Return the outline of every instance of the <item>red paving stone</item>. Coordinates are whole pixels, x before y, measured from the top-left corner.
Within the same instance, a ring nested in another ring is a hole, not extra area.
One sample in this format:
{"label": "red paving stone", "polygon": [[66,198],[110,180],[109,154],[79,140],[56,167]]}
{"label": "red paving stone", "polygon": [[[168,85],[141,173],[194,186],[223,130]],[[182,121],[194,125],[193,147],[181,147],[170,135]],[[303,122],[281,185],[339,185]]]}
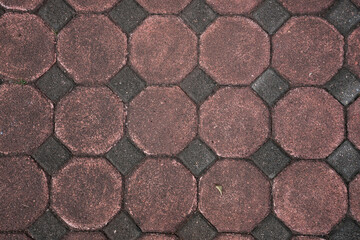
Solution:
{"label": "red paving stone", "polygon": [[239,14],[248,13],[252,11],[258,4],[262,2],[262,0],[206,0],[207,3],[215,9],[218,13],[223,14]]}
{"label": "red paving stone", "polygon": [[274,210],[277,216],[292,230],[303,234],[308,234],[319,235],[326,234],[344,217],[347,210],[347,191],[346,186],[339,175],[324,162],[307,161],[303,160],[295,163],[289,166],[275,178],[273,185],[273,198]]}
{"label": "red paving stone", "polygon": [[322,85],[331,79],[342,66],[344,53],[343,48],[344,43],[343,36],[331,25],[323,19],[316,17],[303,16],[301,17],[293,17],[278,31],[272,39],[273,56],[272,57],[272,64],[283,76],[289,80],[292,85]]}
{"label": "red paving stone", "polygon": [[297,14],[316,13],[326,9],[331,6],[334,2],[336,0],[279,0],[280,3],[291,12]]}
{"label": "red paving stone", "polygon": [[274,137],[287,152],[295,157],[309,159],[318,159],[327,157],[343,141],[345,132],[344,127],[344,115],[342,105],[324,90],[318,88],[308,87],[292,89],[287,95],[278,102],[273,111],[273,131]]}
{"label": "red paving stone", "polygon": [[347,64],[352,71],[357,74],[358,77],[360,77],[360,28],[356,28],[350,35],[347,39],[348,49],[346,55]]}
{"label": "red paving stone", "polygon": [[359,125],[360,119],[360,98],[358,98],[348,109],[348,120],[347,124],[348,132],[348,137],[351,142],[356,145],[357,148],[360,149],[360,123]]}
{"label": "red paving stone", "polygon": [[220,17],[200,36],[200,66],[220,84],[249,84],[254,80],[268,67],[270,59],[270,43],[268,35],[253,21],[246,17]]}
{"label": "red paving stone", "polygon": [[360,6],[360,0],[352,0],[352,2],[358,6],[359,8]]}
{"label": "red paving stone", "polygon": [[[204,176],[200,178],[199,189],[199,209],[206,218],[221,232],[250,232],[260,222],[266,217],[270,210],[270,183],[262,173],[254,165],[242,160],[225,160],[216,162]],[[220,193],[216,186],[222,186],[222,193]]]}
{"label": "red paving stone", "polygon": [[123,104],[119,98],[107,88],[103,87],[78,87],[58,103],[55,114],[55,130],[56,136],[74,153],[79,154],[101,154],[106,152],[123,136],[123,128],[125,116]]}
{"label": "red paving stone", "polygon": [[178,238],[174,236],[170,236],[159,234],[146,234],[148,235],[143,235],[143,236],[138,239],[140,240],[177,240]]}
{"label": "red paving stone", "polygon": [[119,1],[117,0],[102,0],[100,5],[98,1],[99,0],[66,0],[76,11],[83,12],[102,12],[111,8]]}
{"label": "red paving stone", "polygon": [[53,106],[51,102],[43,97],[37,90],[30,86],[22,86],[15,84],[2,84],[0,88],[0,153],[4,154],[29,152],[33,149],[39,147],[51,134],[53,127]]}
{"label": "red paving stone", "polygon": [[28,237],[24,234],[14,234],[8,233],[10,234],[3,233],[5,234],[0,234],[0,240],[30,240],[32,239]]}
{"label": "red paving stone", "polygon": [[131,36],[130,41],[130,63],[149,84],[159,84],[163,83],[167,84],[180,82],[195,66],[197,61],[197,39],[195,33],[188,28],[181,19],[174,16],[153,16],[146,19],[135,31]]}
{"label": "red paving stone", "polygon": [[125,207],[143,231],[152,232],[175,232],[177,227],[189,214],[195,210],[197,201],[196,186],[196,181],[193,175],[181,164],[173,159],[147,159],[126,181],[126,186],[127,192],[125,198]]}
{"label": "red paving stone", "polygon": [[128,116],[128,126],[129,134],[132,139],[145,153],[154,155],[165,154],[171,155],[179,152],[195,137],[197,120],[195,104],[191,101],[181,89],[177,87],[148,87],[135,98],[130,104]]}
{"label": "red paving stone", "polygon": [[103,234],[99,232],[90,233],[82,232],[73,232],[71,233],[70,233],[63,238],[63,240],[105,240],[107,239],[104,234]]}
{"label": "red paving stone", "polygon": [[250,88],[235,88],[227,87],[219,90],[202,105],[200,109],[200,120],[199,135],[219,156],[226,157],[248,157],[258,149],[265,141],[269,133],[269,111],[261,100],[254,94]]}
{"label": "red paving stone", "polygon": [[32,81],[44,74],[55,62],[55,35],[44,23],[39,17],[31,14],[6,13],[0,19],[0,50],[1,54],[0,61],[0,74],[4,76],[6,79]]}
{"label": "red paving stone", "polygon": [[100,158],[74,158],[52,178],[51,203],[52,209],[72,228],[84,230],[97,229],[102,227],[121,209],[122,193],[122,181],[120,173],[108,162],[104,159]]}
{"label": "red paving stone", "polygon": [[165,0],[167,1],[159,0],[135,0],[150,13],[165,14],[179,13],[182,10],[192,1],[190,0]]}
{"label": "red paving stone", "polygon": [[360,200],[359,202],[360,196],[360,174],[358,174],[356,178],[349,184],[349,193],[350,209],[351,213],[355,220],[357,220],[360,224]]}
{"label": "red paving stone", "polygon": [[4,157],[0,158],[0,231],[24,230],[40,216],[44,212],[48,202],[48,187],[46,177],[44,173],[30,157],[21,156],[23,157]]}
{"label": "red paving stone", "polygon": [[253,240],[255,239],[251,236],[236,234],[222,234],[218,235],[215,239],[216,240]]}
{"label": "red paving stone", "polygon": [[119,71],[121,67],[125,64],[127,52],[127,39],[125,34],[112,22],[105,15],[81,15],[71,21],[58,35],[57,49],[59,62],[72,77],[76,83],[85,84],[101,84],[105,83]]}
{"label": "red paving stone", "polygon": [[0,0],[0,5],[5,8],[9,9],[16,10],[24,11],[33,10],[39,6],[43,1],[44,0]]}

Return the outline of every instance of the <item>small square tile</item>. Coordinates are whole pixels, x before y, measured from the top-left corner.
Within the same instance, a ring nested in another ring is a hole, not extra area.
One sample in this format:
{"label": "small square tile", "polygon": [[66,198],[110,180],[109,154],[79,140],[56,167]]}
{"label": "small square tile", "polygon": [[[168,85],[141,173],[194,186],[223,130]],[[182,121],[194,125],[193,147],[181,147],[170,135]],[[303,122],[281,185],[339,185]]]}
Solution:
{"label": "small square tile", "polygon": [[347,34],[351,28],[352,29],[360,20],[360,14],[356,6],[349,0],[341,0],[335,4],[330,10],[326,18],[332,24],[338,29],[340,33],[345,34]]}
{"label": "small square tile", "polygon": [[180,86],[196,103],[200,103],[206,99],[213,91],[216,85],[215,81],[208,76],[205,72],[198,68],[196,68],[187,76],[185,78],[180,84]]}
{"label": "small square tile", "polygon": [[212,9],[206,4],[204,0],[194,0],[185,8],[181,15],[182,19],[197,33],[202,33],[206,28],[216,17],[216,15]]}
{"label": "small square tile", "polygon": [[280,148],[275,145],[273,141],[270,140],[260,147],[261,148],[250,157],[253,161],[269,178],[273,178],[286,167],[289,163],[291,159],[284,153],[282,152]]}
{"label": "small square tile", "polygon": [[352,179],[360,169],[360,154],[353,146],[349,141],[346,141],[342,144],[327,158],[327,162],[340,174],[348,181],[351,181]]}
{"label": "small square tile", "polygon": [[209,240],[213,239],[216,235],[217,233],[214,227],[210,225],[204,217],[199,213],[195,213],[176,234],[182,239],[201,240]]}
{"label": "small square tile", "polygon": [[190,169],[190,170],[195,176],[199,176],[203,170],[213,163],[216,159],[216,156],[208,146],[200,140],[198,139],[194,139],[178,156],[186,167]]}
{"label": "small square tile", "polygon": [[260,6],[253,14],[254,19],[270,34],[274,34],[289,17],[290,19],[290,15],[285,8],[276,1],[274,0],[265,0]]}
{"label": "small square tile", "polygon": [[53,137],[49,137],[36,151],[33,155],[34,159],[42,166],[47,173],[51,175],[61,168],[68,160],[71,156],[69,151],[57,140]]}
{"label": "small square tile", "polygon": [[55,64],[51,69],[46,72],[36,83],[37,87],[49,98],[53,101],[55,102],[59,101],[61,97],[67,93],[73,88],[74,84],[70,78],[68,78]]}
{"label": "small square tile", "polygon": [[116,216],[104,229],[105,234],[112,240],[132,240],[136,239],[141,235],[141,231],[140,230],[131,218],[126,213],[122,212]]}
{"label": "small square tile", "polygon": [[47,239],[56,240],[60,240],[67,232],[67,230],[63,225],[54,215],[51,211],[48,210],[38,219],[29,227],[28,231],[32,238],[36,240],[49,240]]}
{"label": "small square tile", "polygon": [[122,0],[117,4],[109,14],[110,17],[120,26],[123,31],[127,33],[130,33],[147,17],[148,13],[134,0]]}
{"label": "small square tile", "polygon": [[107,159],[124,175],[125,175],[130,172],[132,168],[142,161],[142,160],[145,156],[145,154],[139,150],[126,138],[122,138],[106,155]]}
{"label": "small square tile", "polygon": [[360,228],[352,219],[348,218],[343,221],[337,226],[333,229],[329,236],[329,240],[356,240],[360,239]]}
{"label": "small square tile", "polygon": [[351,72],[344,68],[343,68],[325,85],[326,89],[339,101],[345,106],[346,106],[354,100],[360,93],[360,82]]}
{"label": "small square tile", "polygon": [[146,85],[144,81],[140,79],[140,78],[130,67],[126,66],[118,73],[118,74],[111,79],[109,85],[112,90],[125,102],[129,102],[130,101],[145,88]]}
{"label": "small square tile", "polygon": [[68,22],[69,22],[72,17],[75,13],[73,9],[66,4],[64,0],[49,0],[45,2],[45,3],[39,10],[38,15],[46,22],[47,22],[54,31],[57,32]]}
{"label": "small square tile", "polygon": [[274,104],[279,98],[287,92],[289,88],[289,84],[272,69],[267,69],[252,85],[252,89],[260,95],[263,100],[267,102],[270,106]]}
{"label": "small square tile", "polygon": [[258,240],[288,240],[292,237],[291,232],[289,229],[274,216],[273,215],[269,215],[266,219],[261,222],[252,232],[252,235]]}

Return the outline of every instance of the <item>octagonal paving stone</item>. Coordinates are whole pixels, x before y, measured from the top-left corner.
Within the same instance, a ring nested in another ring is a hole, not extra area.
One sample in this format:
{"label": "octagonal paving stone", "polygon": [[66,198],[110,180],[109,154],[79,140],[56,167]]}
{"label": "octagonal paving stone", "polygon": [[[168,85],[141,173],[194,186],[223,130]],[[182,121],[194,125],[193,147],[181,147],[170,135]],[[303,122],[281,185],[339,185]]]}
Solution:
{"label": "octagonal paving stone", "polygon": [[179,87],[148,87],[143,91],[130,103],[128,117],[128,127],[129,135],[137,146],[142,149],[145,153],[153,155],[159,155],[163,154],[172,155],[178,153],[187,146],[196,135],[197,121],[196,106]]}
{"label": "octagonal paving stone", "polygon": [[347,39],[348,47],[346,55],[346,58],[347,64],[352,71],[359,77],[360,77],[360,27],[359,27],[353,31],[349,36]]}
{"label": "octagonal paving stone", "polygon": [[335,0],[279,0],[280,4],[281,2],[286,9],[295,14],[300,14],[315,13],[320,12],[328,8],[333,4]]}
{"label": "octagonal paving stone", "polygon": [[58,215],[63,220],[72,228],[86,230],[98,229],[106,225],[109,221],[121,208],[122,194],[122,181],[121,174],[106,160],[102,158],[73,158],[66,166],[54,175],[52,179],[51,200],[51,207]]}
{"label": "octagonal paving stone", "polygon": [[7,9],[23,11],[27,11],[36,9],[43,1],[44,0],[0,0],[0,5],[5,8]]}
{"label": "octagonal paving stone", "polygon": [[318,237],[306,236],[297,236],[295,237],[294,237],[290,240],[324,240],[326,239]]}
{"label": "octagonal paving stone", "polygon": [[250,13],[258,4],[262,2],[262,0],[206,0],[207,3],[216,11],[221,14],[241,14]]}
{"label": "octagonal paving stone", "polygon": [[278,70],[292,85],[320,85],[324,84],[332,78],[342,66],[344,52],[343,48],[344,44],[343,36],[331,25],[326,21],[318,17],[308,16],[292,17],[273,37],[272,40],[273,55],[272,60],[272,66]]}
{"label": "octagonal paving stone", "polygon": [[39,147],[50,135],[53,129],[53,107],[52,103],[31,86],[22,86],[14,84],[1,84],[0,89],[0,153],[6,154],[15,153],[29,153],[35,148]]}
{"label": "octagonal paving stone", "polygon": [[119,71],[126,61],[127,49],[127,40],[126,36],[119,27],[114,24],[109,18],[103,15],[80,15],[67,24],[65,27],[58,35],[57,49],[59,62],[72,77],[76,83],[83,84],[104,84]]}
{"label": "octagonal paving stone", "polygon": [[5,233],[1,234],[0,232],[0,239],[3,240],[31,240],[31,238],[30,238],[24,234],[18,233]]}
{"label": "octagonal paving stone", "polygon": [[178,13],[186,7],[191,1],[192,0],[165,0],[167,1],[161,0],[136,0],[141,6],[149,12],[151,13],[160,14],[174,14]]}
{"label": "octagonal paving stone", "polygon": [[126,186],[127,192],[125,196],[125,207],[132,216],[142,230],[146,232],[175,232],[179,224],[189,215],[195,210],[197,201],[197,190],[195,177],[180,163],[173,159],[148,159],[137,169],[129,176],[126,182]]}
{"label": "octagonal paving stone", "polygon": [[38,16],[31,14],[7,13],[0,18],[0,50],[1,54],[0,63],[0,74],[3,75],[5,79],[20,80],[24,80],[29,82],[33,81],[41,76],[55,63],[55,34],[44,23]]}
{"label": "octagonal paving stone", "polygon": [[200,66],[220,84],[237,84],[248,85],[253,81],[268,67],[270,60],[270,42],[269,37],[264,30],[252,20],[241,16],[235,17],[220,17],[212,23],[200,37]]}
{"label": "octagonal paving stone", "polygon": [[276,104],[273,113],[273,133],[275,140],[279,142],[283,149],[293,156],[298,158],[309,159],[318,159],[325,158],[335,150],[343,140],[345,135],[344,122],[344,114],[342,105],[328,93],[322,89],[311,87],[300,87],[292,90]]}
{"label": "octagonal paving stone", "polygon": [[359,224],[360,222],[360,174],[358,174],[354,180],[349,184],[349,194],[350,208],[351,214],[356,221],[358,221]]}
{"label": "octagonal paving stone", "polygon": [[110,150],[113,145],[123,136],[123,129],[125,118],[123,102],[109,89],[105,87],[78,87],[59,102],[55,112],[55,134],[74,154],[91,154],[93,155],[102,154]]}
{"label": "octagonal paving stone", "polygon": [[226,157],[248,157],[258,149],[266,140],[269,134],[270,125],[269,120],[269,111],[265,105],[255,94],[250,88],[237,88],[227,87],[219,90],[205,102],[200,106],[200,118],[199,135],[219,156]]}
{"label": "octagonal paving stone", "polygon": [[107,10],[113,7],[118,1],[119,0],[102,0],[101,3],[97,0],[66,0],[76,11],[81,12],[102,12]]}
{"label": "octagonal paving stone", "polygon": [[144,21],[132,34],[130,40],[130,63],[149,84],[162,84],[178,83],[195,67],[197,60],[197,39],[195,33],[188,28],[180,18],[173,16],[151,16]]}
{"label": "octagonal paving stone", "polygon": [[234,234],[220,234],[213,240],[254,240],[254,238],[250,235]]}
{"label": "octagonal paving stone", "polygon": [[73,232],[68,234],[62,239],[65,240],[105,240],[107,239],[103,233],[99,232]]}
{"label": "octagonal paving stone", "polygon": [[0,196],[0,231],[7,231],[24,230],[38,218],[44,212],[48,202],[48,186],[45,174],[30,157],[23,156],[19,157],[0,157],[0,187],[1,191]]}
{"label": "octagonal paving stone", "polygon": [[360,150],[360,98],[358,98],[348,109],[348,120],[347,124],[348,132],[348,137],[351,142]]}
{"label": "octagonal paving stone", "polygon": [[320,235],[328,234],[331,229],[344,217],[347,211],[347,190],[346,186],[338,174],[324,162],[303,160],[294,163],[281,172],[275,179],[272,186],[274,210],[277,216],[292,230],[303,234]]}
{"label": "octagonal paving stone", "polygon": [[[200,178],[199,187],[199,209],[204,216],[221,232],[251,232],[254,227],[264,219],[270,210],[270,184],[266,177],[255,166],[244,160],[223,160],[216,163],[206,172],[204,176]],[[217,190],[220,185],[223,191]]]}
{"label": "octagonal paving stone", "polygon": [[178,238],[174,236],[161,234],[146,234],[139,238],[139,240],[177,240]]}

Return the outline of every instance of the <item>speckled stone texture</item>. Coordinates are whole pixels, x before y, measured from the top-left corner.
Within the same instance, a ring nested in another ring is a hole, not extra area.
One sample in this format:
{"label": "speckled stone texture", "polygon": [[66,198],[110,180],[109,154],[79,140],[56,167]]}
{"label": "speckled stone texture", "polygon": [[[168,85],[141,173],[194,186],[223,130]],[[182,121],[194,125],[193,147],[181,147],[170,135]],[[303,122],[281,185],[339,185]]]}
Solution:
{"label": "speckled stone texture", "polygon": [[56,136],[74,153],[79,154],[101,154],[107,152],[122,136],[125,117],[123,104],[119,98],[107,88],[103,87],[78,87],[72,92],[60,101],[56,108],[55,117],[55,130]]}
{"label": "speckled stone texture", "polygon": [[126,36],[119,27],[112,22],[104,15],[79,15],[68,24],[58,35],[57,49],[59,62],[71,76],[76,83],[87,84],[104,84],[119,71],[126,61],[127,49],[127,40]]}
{"label": "speckled stone texture", "polygon": [[304,160],[292,164],[288,167],[275,178],[273,185],[273,198],[274,210],[277,216],[292,230],[303,234],[308,234],[317,235],[328,234],[332,227],[339,223],[344,216],[347,210],[347,190],[346,186],[338,174],[325,163],[318,161],[308,161]]}
{"label": "speckled stone texture", "polygon": [[119,0],[103,0],[100,2],[97,0],[66,0],[76,11],[81,12],[102,12],[107,10],[114,6],[118,1]]}
{"label": "speckled stone texture", "polygon": [[48,187],[46,177],[44,173],[31,158],[22,156],[23,157],[1,157],[0,162],[0,231],[5,231],[24,230],[38,218],[44,212],[48,202]]}
{"label": "speckled stone texture", "polygon": [[346,58],[347,64],[352,71],[357,74],[358,77],[360,77],[360,27],[353,31],[347,39],[348,47],[347,53],[346,54]]}
{"label": "speckled stone texture", "polygon": [[200,108],[200,118],[199,135],[219,156],[226,157],[248,157],[258,149],[265,141],[269,134],[269,112],[265,105],[255,94],[250,88],[235,88],[227,87],[219,90],[204,103]]}
{"label": "speckled stone texture", "polygon": [[331,79],[342,66],[344,52],[343,47],[344,43],[343,36],[331,25],[323,19],[316,17],[306,17],[302,16],[292,18],[276,33],[272,39],[273,56],[272,57],[272,66],[278,70],[283,76],[289,80],[292,85],[322,85]]}
{"label": "speckled stone texture", "polygon": [[50,135],[53,129],[53,107],[52,103],[31,86],[22,86],[14,84],[1,84],[0,89],[0,153],[6,154],[15,153],[27,153],[41,145]]}
{"label": "speckled stone texture", "polygon": [[252,236],[248,235],[232,234],[220,234],[214,239],[217,240],[254,240],[254,238]]}
{"label": "speckled stone texture", "polygon": [[52,178],[51,203],[51,208],[72,228],[84,230],[98,229],[106,225],[111,218],[120,210],[122,198],[122,179],[120,174],[109,162],[102,158],[74,158]]}
{"label": "speckled stone texture", "polygon": [[358,6],[359,8],[360,6],[360,0],[352,0],[352,2]]}
{"label": "speckled stone texture", "polygon": [[279,0],[280,4],[281,2],[285,8],[291,12],[296,14],[300,14],[315,13],[320,12],[326,9],[331,6],[334,2],[336,0]]}
{"label": "speckled stone texture", "polygon": [[161,234],[146,234],[139,238],[139,240],[178,240],[178,238],[174,236],[172,236]]}
{"label": "speckled stone texture", "polygon": [[[264,219],[270,210],[270,183],[262,173],[253,165],[248,162],[241,160],[223,160],[216,163],[208,170],[204,176],[200,178],[199,189],[199,211],[221,232],[251,232],[254,227]],[[222,186],[222,193],[220,193],[216,186]]]}
{"label": "speckled stone texture", "polygon": [[294,237],[290,240],[324,240],[326,239],[318,237],[304,236],[297,236],[295,237]]}
{"label": "speckled stone texture", "polygon": [[207,3],[216,11],[221,14],[242,14],[251,12],[258,4],[262,2],[262,0],[206,0]]}
{"label": "speckled stone texture", "polygon": [[200,57],[199,62],[201,67],[220,84],[239,84],[248,85],[254,80],[268,67],[270,59],[270,43],[269,38],[265,31],[253,21],[244,17],[236,16],[238,17],[220,17],[211,25],[207,29],[200,37]]}
{"label": "speckled stone texture", "polygon": [[148,87],[135,98],[130,104],[128,116],[128,130],[130,136],[136,145],[146,153],[152,155],[166,154],[170,155],[179,153],[196,135],[197,116],[195,105],[179,87]]}
{"label": "speckled stone texture", "polygon": [[310,87],[304,87],[291,90],[288,94],[277,103],[273,112],[273,134],[276,141],[290,154],[297,158],[312,159],[319,159],[327,157],[333,151],[337,148],[339,144],[343,141],[345,132],[344,127],[344,115],[342,105],[328,93],[322,89]]}
{"label": "speckled stone texture", "polygon": [[2,233],[4,234],[0,234],[0,239],[3,240],[30,240],[32,239],[28,237],[24,234],[22,234],[14,233],[15,234],[10,233]]}
{"label": "speckled stone texture", "polygon": [[348,120],[347,124],[348,132],[348,137],[351,142],[359,149],[360,149],[360,98],[358,98],[348,109]]}
{"label": "speckled stone texture", "polygon": [[107,239],[103,233],[97,232],[93,232],[89,233],[85,232],[73,232],[68,234],[62,239],[65,240],[105,240]]}
{"label": "speckled stone texture", "polygon": [[0,74],[4,76],[7,79],[32,81],[44,74],[55,62],[55,35],[44,23],[38,16],[31,14],[7,13],[0,18],[0,50],[1,54],[0,61]]}
{"label": "speckled stone texture", "polygon": [[165,0],[167,1],[161,0],[136,0],[139,4],[149,12],[151,13],[160,14],[173,14],[178,13],[186,7],[191,1],[192,0]]}
{"label": "speckled stone texture", "polygon": [[360,224],[360,174],[358,174],[354,180],[350,183],[349,188],[349,194],[350,208],[351,214],[355,220],[357,220]]}
{"label": "speckled stone texture", "polygon": [[135,31],[131,36],[130,41],[130,63],[149,84],[161,83],[167,84],[180,82],[195,66],[197,61],[197,39],[195,33],[188,28],[181,19],[174,16],[151,16],[144,21]]}
{"label": "speckled stone texture", "polygon": [[33,10],[39,6],[43,1],[44,0],[0,0],[0,5],[5,8],[15,10],[24,11]]}
{"label": "speckled stone texture", "polygon": [[193,175],[181,164],[173,159],[147,159],[126,181],[126,190],[127,188],[125,207],[142,230],[148,232],[175,232],[178,226],[188,215],[196,209],[197,193],[196,181]]}

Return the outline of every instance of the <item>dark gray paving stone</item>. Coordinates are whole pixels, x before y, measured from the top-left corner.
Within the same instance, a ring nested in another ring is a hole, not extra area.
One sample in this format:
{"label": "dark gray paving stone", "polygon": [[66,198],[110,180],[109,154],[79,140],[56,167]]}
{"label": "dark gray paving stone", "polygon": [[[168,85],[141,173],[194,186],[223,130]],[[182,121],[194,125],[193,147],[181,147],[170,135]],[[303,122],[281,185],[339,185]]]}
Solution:
{"label": "dark gray paving stone", "polygon": [[215,228],[209,224],[205,218],[199,213],[195,213],[185,224],[177,233],[177,234],[181,239],[202,240],[209,240],[214,239],[217,233],[216,232]]}
{"label": "dark gray paving stone", "polygon": [[326,17],[328,21],[332,24],[338,29],[340,33],[345,34],[347,34],[360,20],[360,15],[358,10],[356,6],[349,0],[340,0],[332,7]]}
{"label": "dark gray paving stone", "polygon": [[51,175],[60,169],[68,160],[71,156],[70,152],[57,140],[53,137],[51,136],[37,149],[33,155],[34,159],[42,166],[47,173]]}
{"label": "dark gray paving stone", "polygon": [[142,160],[145,156],[145,154],[139,150],[125,137],[120,140],[106,155],[107,159],[124,175],[128,174],[130,172],[132,168],[142,161]]}
{"label": "dark gray paving stone", "polygon": [[360,154],[355,148],[349,141],[346,141],[338,147],[327,159],[327,161],[338,173],[342,175],[342,177],[348,181],[351,181],[352,179],[360,169]]}
{"label": "dark gray paving stone", "polygon": [[38,15],[46,22],[47,22],[54,31],[57,32],[69,22],[72,17],[75,13],[75,11],[70,7],[66,4],[64,0],[49,0],[45,2],[45,3],[39,10]]}
{"label": "dark gray paving stone", "polygon": [[254,19],[260,24],[260,26],[270,34],[274,34],[289,17],[290,19],[290,15],[284,7],[275,0],[268,0],[263,2],[260,6],[253,14]]}
{"label": "dark gray paving stone", "polygon": [[130,240],[136,239],[141,235],[141,231],[127,213],[122,212],[116,216],[104,229],[105,234],[112,240],[125,240],[123,239]]}
{"label": "dark gray paving stone", "polygon": [[351,219],[347,218],[336,227],[333,230],[330,234],[329,240],[356,240],[360,239],[360,227]]}
{"label": "dark gray paving stone", "polygon": [[128,102],[130,101],[139,93],[144,89],[146,85],[144,81],[129,67],[125,66],[121,71],[110,80],[109,86],[124,102]]}
{"label": "dark gray paving stone", "polygon": [[267,102],[270,106],[274,104],[277,100],[289,90],[289,84],[272,69],[267,69],[252,85],[252,89],[259,94],[262,99]]}
{"label": "dark gray paving stone", "polygon": [[198,139],[194,139],[178,156],[182,162],[195,176],[199,176],[202,172],[205,169],[209,166],[215,161],[217,157],[216,156],[212,151],[205,143]]}
{"label": "dark gray paving stone", "polygon": [[130,33],[147,17],[148,13],[134,0],[122,0],[115,6],[109,14],[109,15],[113,20],[115,22],[120,26],[123,31],[127,33]]}
{"label": "dark gray paving stone", "polygon": [[343,68],[325,85],[326,89],[339,101],[345,106],[346,106],[354,100],[360,93],[360,81],[348,70],[344,68]]}
{"label": "dark gray paving stone", "polygon": [[197,33],[202,33],[211,22],[216,18],[216,14],[214,12],[205,2],[205,0],[194,0],[185,8],[181,15],[181,18]]}
{"label": "dark gray paving stone", "polygon": [[185,78],[180,84],[180,87],[198,104],[205,100],[213,91],[216,85],[215,81],[206,74],[205,72],[198,68],[196,68],[187,76]]}
{"label": "dark gray paving stone", "polygon": [[253,161],[269,178],[273,178],[286,167],[289,163],[291,159],[284,153],[283,153],[279,147],[275,145],[273,141],[270,140],[263,145],[262,145],[258,151],[257,151],[250,157]]}
{"label": "dark gray paving stone", "polygon": [[59,220],[55,217],[51,211],[48,210],[38,219],[29,227],[28,231],[32,238],[36,240],[60,240],[67,232],[67,230]]}
{"label": "dark gray paving stone", "polygon": [[53,101],[56,102],[60,100],[60,98],[70,91],[73,88],[74,84],[71,79],[66,76],[55,64],[50,70],[49,70],[41,77],[39,79],[36,83],[37,87],[49,98]]}
{"label": "dark gray paving stone", "polygon": [[291,237],[291,231],[273,215],[270,215],[264,220],[253,230],[252,235],[258,240],[280,240],[278,239],[285,240],[289,240]]}

